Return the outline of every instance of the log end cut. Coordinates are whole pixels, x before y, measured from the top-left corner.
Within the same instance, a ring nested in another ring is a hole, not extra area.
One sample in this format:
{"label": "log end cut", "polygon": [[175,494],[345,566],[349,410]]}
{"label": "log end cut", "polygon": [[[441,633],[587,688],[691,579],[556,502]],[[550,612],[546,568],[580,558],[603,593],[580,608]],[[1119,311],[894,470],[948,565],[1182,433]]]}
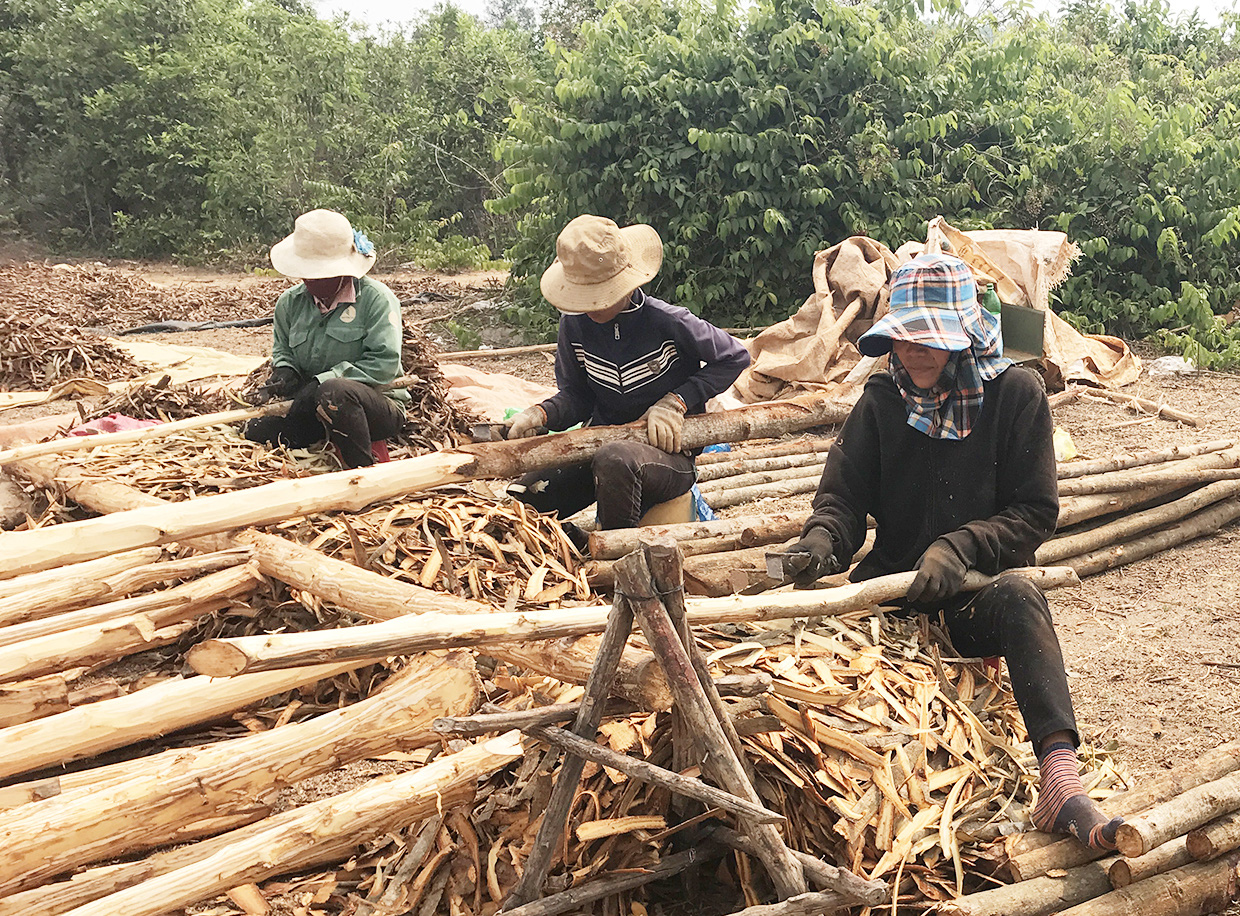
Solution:
{"label": "log end cut", "polygon": [[1116,843],[1118,851],[1127,858],[1135,858],[1143,855],[1149,851],[1145,838],[1138,827],[1130,823],[1120,824],[1116,837]]}
{"label": "log end cut", "polygon": [[197,673],[211,677],[231,677],[244,672],[248,662],[246,654],[223,640],[209,639],[191,648],[186,655],[187,662]]}

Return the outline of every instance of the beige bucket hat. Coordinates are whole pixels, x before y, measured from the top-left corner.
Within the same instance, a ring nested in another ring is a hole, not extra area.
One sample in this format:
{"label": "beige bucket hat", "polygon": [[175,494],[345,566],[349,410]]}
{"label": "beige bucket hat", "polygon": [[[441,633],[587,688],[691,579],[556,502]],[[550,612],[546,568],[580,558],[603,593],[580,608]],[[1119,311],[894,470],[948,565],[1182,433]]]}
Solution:
{"label": "beige bucket hat", "polygon": [[319,279],[344,276],[361,277],[372,268],[376,260],[373,244],[353,230],[348,219],[341,213],[325,209],[315,209],[296,218],[294,232],[271,247],[270,260],[275,269],[286,276],[298,279]]}
{"label": "beige bucket hat", "polygon": [[662,263],[663,249],[661,238],[653,227],[641,224],[620,228],[613,220],[591,215],[581,215],[572,220],[558,236],[556,244],[557,258],[541,277],[540,286],[544,297],[559,310],[576,314],[606,310],[656,275]]}

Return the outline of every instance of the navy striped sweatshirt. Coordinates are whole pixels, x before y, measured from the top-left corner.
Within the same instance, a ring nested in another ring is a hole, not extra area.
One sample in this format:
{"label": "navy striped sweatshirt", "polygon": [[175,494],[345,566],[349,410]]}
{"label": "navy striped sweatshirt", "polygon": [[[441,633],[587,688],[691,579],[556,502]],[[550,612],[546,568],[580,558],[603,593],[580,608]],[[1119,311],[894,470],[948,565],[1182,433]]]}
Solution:
{"label": "navy striped sweatshirt", "polygon": [[560,320],[555,368],[558,392],[542,403],[550,430],[561,430],[586,420],[591,425],[616,425],[635,421],[666,393],[673,392],[682,398],[689,414],[701,413],[708,399],[726,390],[748,365],[751,357],[740,341],[688,311],[644,294],[639,288],[633,295],[633,304],[610,322],[599,324],[585,314],[564,315]]}

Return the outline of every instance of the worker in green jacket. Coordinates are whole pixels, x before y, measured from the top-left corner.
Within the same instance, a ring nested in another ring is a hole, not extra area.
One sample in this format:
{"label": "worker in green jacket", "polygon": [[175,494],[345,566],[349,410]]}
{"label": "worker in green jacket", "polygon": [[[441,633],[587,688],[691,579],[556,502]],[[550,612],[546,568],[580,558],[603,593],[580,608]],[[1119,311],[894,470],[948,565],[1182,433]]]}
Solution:
{"label": "worker in green jacket", "polygon": [[410,399],[407,390],[380,391],[378,387],[401,376],[402,323],[398,299],[384,283],[364,277],[376,261],[373,243],[352,228],[347,218],[335,211],[320,209],[298,216],[293,233],[273,246],[269,255],[276,271],[303,282],[285,291],[277,300],[274,315],[271,375],[252,400],[258,405],[274,398],[293,398],[287,415],[255,418],[247,423],[243,434],[254,441],[300,448],[328,439],[338,450],[343,464],[349,469],[388,459],[384,440],[398,434],[405,420],[403,405]]}

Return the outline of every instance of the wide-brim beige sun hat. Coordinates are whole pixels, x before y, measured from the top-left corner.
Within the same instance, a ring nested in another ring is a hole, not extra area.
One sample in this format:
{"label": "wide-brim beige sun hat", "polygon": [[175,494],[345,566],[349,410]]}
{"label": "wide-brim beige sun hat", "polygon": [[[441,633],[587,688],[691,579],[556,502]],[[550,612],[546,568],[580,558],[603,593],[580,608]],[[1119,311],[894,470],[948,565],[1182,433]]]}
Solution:
{"label": "wide-brim beige sun hat", "polygon": [[[376,261],[373,247],[366,238],[355,233],[348,219],[341,213],[325,209],[316,209],[303,214],[296,219],[294,232],[273,246],[269,252],[272,266],[283,275],[298,279],[320,279],[344,276],[361,277],[371,269]],[[364,254],[359,250],[359,244],[370,250]]]}
{"label": "wide-brim beige sun hat", "polygon": [[611,219],[590,215],[581,215],[572,220],[558,236],[556,244],[557,258],[541,277],[540,286],[543,296],[559,310],[572,313],[584,313],[607,310],[634,290],[653,279],[661,267],[663,256],[663,244],[657,231],[649,225],[639,224],[621,228]]}

